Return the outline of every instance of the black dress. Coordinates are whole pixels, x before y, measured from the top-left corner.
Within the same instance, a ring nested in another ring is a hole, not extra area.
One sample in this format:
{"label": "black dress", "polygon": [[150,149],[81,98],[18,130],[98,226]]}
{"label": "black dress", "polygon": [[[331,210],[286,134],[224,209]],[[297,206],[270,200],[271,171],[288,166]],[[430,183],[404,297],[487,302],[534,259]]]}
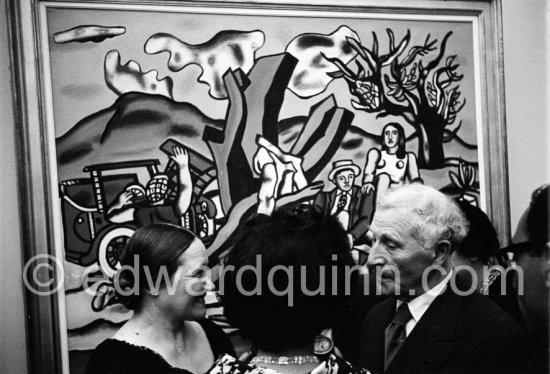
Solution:
{"label": "black dress", "polygon": [[[148,348],[131,344],[126,342],[114,339],[107,339],[97,346],[89,360],[85,374],[144,374],[148,373],[161,374],[194,374],[187,370],[172,367],[169,363],[164,360],[159,354]],[[229,339],[218,326],[208,319],[198,321],[205,332],[215,358],[227,353],[235,355],[233,346]]]}

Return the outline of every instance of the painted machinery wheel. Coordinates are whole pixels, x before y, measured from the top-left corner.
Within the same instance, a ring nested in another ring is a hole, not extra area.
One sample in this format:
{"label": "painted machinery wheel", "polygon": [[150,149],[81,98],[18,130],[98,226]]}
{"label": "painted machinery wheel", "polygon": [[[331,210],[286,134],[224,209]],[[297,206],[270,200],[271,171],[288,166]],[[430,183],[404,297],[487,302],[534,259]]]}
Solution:
{"label": "painted machinery wheel", "polygon": [[106,233],[101,239],[98,249],[98,261],[101,268],[106,275],[110,277],[114,276],[120,267],[120,261],[124,250],[128,241],[135,231],[134,229],[127,227],[115,227]]}

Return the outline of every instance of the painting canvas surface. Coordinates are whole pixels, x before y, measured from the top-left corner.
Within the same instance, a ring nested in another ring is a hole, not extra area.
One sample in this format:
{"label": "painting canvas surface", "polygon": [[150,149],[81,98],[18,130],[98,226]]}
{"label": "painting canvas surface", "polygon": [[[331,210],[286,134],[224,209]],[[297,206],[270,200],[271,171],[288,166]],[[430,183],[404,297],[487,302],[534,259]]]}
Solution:
{"label": "painting canvas surface", "polygon": [[[340,188],[335,177],[351,170],[351,184],[367,202],[356,215],[341,222],[354,236],[359,250],[369,250],[364,237],[374,210],[376,198],[386,188],[405,183],[423,183],[481,206],[483,187],[480,130],[476,77],[475,24],[466,18],[405,16],[325,12],[277,11],[173,7],[71,7],[59,5],[46,8],[43,40],[47,49],[52,120],[56,138],[56,153],[64,248],[67,327],[70,351],[89,351],[115,331],[131,315],[117,300],[111,282],[127,239],[140,226],[153,222],[170,222],[191,229],[205,242],[213,268],[227,249],[226,242],[240,223],[252,214],[290,203],[314,204],[334,214],[338,202],[330,201],[330,193]],[[228,331],[217,303],[213,298],[209,313]],[[329,200],[321,203],[322,192]]]}

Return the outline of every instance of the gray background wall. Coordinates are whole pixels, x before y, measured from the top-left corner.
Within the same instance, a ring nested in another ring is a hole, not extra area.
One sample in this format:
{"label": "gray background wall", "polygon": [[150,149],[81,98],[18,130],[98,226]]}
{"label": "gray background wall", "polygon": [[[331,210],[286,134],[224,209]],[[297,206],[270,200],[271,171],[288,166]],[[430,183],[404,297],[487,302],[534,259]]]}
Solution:
{"label": "gray background wall", "polygon": [[0,0],[0,74],[0,166],[2,182],[0,186],[0,207],[2,211],[0,215],[0,251],[1,255],[0,268],[0,372],[7,374],[23,373],[27,371],[26,359],[25,318],[23,299],[23,287],[21,275],[21,247],[17,190],[15,135],[10,79],[9,53],[7,34],[5,0]]}
{"label": "gray background wall", "polygon": [[[546,80],[549,71],[546,60],[548,45],[546,26],[547,11],[546,0],[502,0],[503,8],[505,77],[511,219],[513,232],[522,213],[529,201],[530,194],[537,186],[550,181],[550,167],[548,147],[550,134],[546,111],[548,92]],[[27,372],[26,353],[25,317],[21,276],[21,247],[16,176],[15,124],[13,118],[12,94],[10,78],[5,0],[0,0],[0,117],[0,159],[2,182],[0,189],[0,206],[2,210],[0,225],[0,250],[2,256],[0,262],[0,372],[6,374],[19,374]]]}

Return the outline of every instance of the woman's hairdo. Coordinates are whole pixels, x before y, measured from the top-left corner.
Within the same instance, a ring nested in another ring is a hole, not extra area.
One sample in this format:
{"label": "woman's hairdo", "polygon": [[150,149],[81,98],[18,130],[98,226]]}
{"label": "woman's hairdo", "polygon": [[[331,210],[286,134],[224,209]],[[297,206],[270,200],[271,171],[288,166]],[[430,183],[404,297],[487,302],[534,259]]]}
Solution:
{"label": "woman's hairdo", "polygon": [[174,275],[179,265],[179,258],[196,238],[194,234],[182,227],[170,224],[152,224],[137,229],[127,244],[121,260],[121,268],[114,277],[115,290],[121,290],[125,292],[117,292],[117,297],[127,308],[133,310],[139,307],[143,294],[147,291],[148,279],[152,279],[154,285],[159,277],[160,270],[165,267],[169,276]]}
{"label": "woman's hairdo", "polygon": [[497,233],[493,225],[487,215],[479,208],[466,201],[457,201],[457,204],[460,208],[469,224],[469,231],[458,247],[458,253],[469,258],[474,257],[479,257],[485,262],[499,251],[500,245]]}
{"label": "woman's hairdo", "polygon": [[[354,266],[349,250],[349,244],[346,232],[334,217],[327,217],[306,204],[281,207],[270,216],[257,215],[241,226],[233,246],[226,259],[225,266],[235,268],[224,275],[224,283],[220,285],[220,293],[224,306],[225,314],[231,324],[240,328],[243,334],[259,347],[265,349],[275,349],[307,343],[323,329],[334,325],[349,307],[349,298],[346,292],[346,270]],[[277,266],[285,267],[289,273],[281,271],[274,272],[270,288],[268,278],[269,271]],[[289,306],[288,297],[277,294],[277,290],[289,290],[292,294],[293,305]],[[246,294],[261,285],[261,294]],[[249,269],[261,267],[259,275]],[[354,284],[348,279],[347,288]]]}
{"label": "woman's hairdo", "polygon": [[550,184],[545,184],[536,189],[532,194],[527,219],[527,227],[529,235],[529,240],[537,247],[543,247],[549,240],[549,234],[550,228],[549,223],[549,213],[550,207],[549,203],[550,191]]}

